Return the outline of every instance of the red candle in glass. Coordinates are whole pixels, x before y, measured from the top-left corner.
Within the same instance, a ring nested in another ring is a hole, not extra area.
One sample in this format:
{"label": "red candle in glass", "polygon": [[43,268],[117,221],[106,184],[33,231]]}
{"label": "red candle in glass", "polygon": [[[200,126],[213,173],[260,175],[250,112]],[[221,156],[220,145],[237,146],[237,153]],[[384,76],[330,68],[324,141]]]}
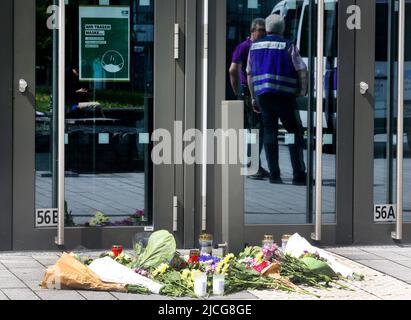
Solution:
{"label": "red candle in glass", "polygon": [[116,259],[123,251],[123,247],[118,245],[116,245],[112,247],[112,251]]}
{"label": "red candle in glass", "polygon": [[191,250],[190,253],[188,263],[192,264],[196,264],[199,263],[200,252],[197,250]]}

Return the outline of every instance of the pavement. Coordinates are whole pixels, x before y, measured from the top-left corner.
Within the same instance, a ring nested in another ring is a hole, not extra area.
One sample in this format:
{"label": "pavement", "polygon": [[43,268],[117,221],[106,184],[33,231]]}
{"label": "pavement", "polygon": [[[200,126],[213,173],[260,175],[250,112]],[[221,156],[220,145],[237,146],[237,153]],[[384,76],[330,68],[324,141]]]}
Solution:
{"label": "pavement", "polygon": [[[258,291],[247,291],[219,298],[213,296],[208,299],[213,300],[319,300],[411,300],[411,247],[382,246],[374,247],[340,247],[327,249],[339,262],[351,268],[355,272],[360,273],[365,276],[363,281],[346,280],[345,284],[349,290],[334,288],[322,290],[307,288],[313,295],[291,294],[279,291],[268,290]],[[145,296],[121,293],[93,292],[74,290],[49,290],[40,288],[39,285],[47,268],[53,265],[60,256],[59,252],[11,252],[9,253],[0,253],[0,300],[176,300],[171,298],[155,295]],[[83,254],[91,256],[97,256],[99,252],[87,252]]]}

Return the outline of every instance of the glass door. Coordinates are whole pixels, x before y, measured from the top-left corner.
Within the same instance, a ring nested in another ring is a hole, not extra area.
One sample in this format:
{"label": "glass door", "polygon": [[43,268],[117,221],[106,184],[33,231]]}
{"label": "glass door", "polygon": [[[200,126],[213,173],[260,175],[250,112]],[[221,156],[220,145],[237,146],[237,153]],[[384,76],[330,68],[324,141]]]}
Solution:
{"label": "glass door", "polygon": [[397,240],[406,242],[410,240],[411,205],[410,198],[410,175],[411,108],[410,82],[411,76],[411,67],[410,40],[406,35],[411,31],[410,17],[411,13],[411,2],[407,0],[396,1],[386,0],[364,5],[375,14],[375,19],[363,33],[359,33],[360,41],[364,41],[365,37],[370,38],[369,42],[370,48],[375,48],[375,62],[368,61],[375,68],[365,71],[373,76],[373,86],[367,101],[360,100],[358,110],[370,110],[366,114],[362,111],[360,116],[367,120],[363,125],[372,127],[367,136],[373,144],[367,143],[366,149],[370,148],[373,154],[371,166],[367,159],[362,163],[372,169],[370,182],[372,193],[366,196],[363,210],[357,212],[357,222],[354,226],[357,239],[362,242],[373,242],[390,243]]}
{"label": "glass door", "polygon": [[[170,210],[156,210],[155,187],[174,184],[175,175],[164,176],[172,167],[154,167],[151,158],[152,143],[151,137],[157,117],[154,111],[159,112],[165,123],[173,123],[176,114],[160,110],[170,108],[169,101],[156,100],[154,94],[156,89],[163,85],[167,78],[157,78],[154,67],[156,59],[175,63],[173,43],[170,47],[155,43],[158,33],[168,30],[170,37],[174,37],[176,2],[167,2],[172,8],[168,11],[160,9],[162,0],[141,1],[137,0],[71,0],[67,1],[49,0],[32,0],[24,9],[29,29],[35,31],[16,39],[17,60],[26,67],[19,76],[27,79],[31,108],[20,106],[22,116],[26,116],[30,125],[22,129],[21,141],[25,139],[30,143],[30,149],[20,150],[33,170],[27,173],[27,186],[20,185],[18,190],[20,195],[23,189],[34,196],[29,198],[24,213],[18,207],[14,214],[23,226],[26,234],[16,247],[29,248],[53,247],[57,244],[68,247],[82,246],[88,248],[108,247],[115,243],[131,246],[134,234],[164,227],[172,231],[172,213],[173,197],[166,202]],[[166,21],[160,25],[155,24],[155,11]],[[16,6],[16,23],[22,22],[17,10],[23,9]],[[172,187],[168,193],[175,193]]]}
{"label": "glass door", "polygon": [[[293,66],[298,71],[305,70],[308,75],[308,92],[295,98],[275,101],[271,101],[272,108],[288,108],[290,111],[283,115],[281,111],[270,114],[256,114],[249,103],[247,83],[242,81],[242,93],[238,95],[233,85],[232,74],[227,80],[227,99],[241,99],[245,101],[245,129],[260,129],[260,167],[257,172],[251,173],[245,178],[245,241],[258,243],[263,234],[274,234],[278,242],[282,234],[299,232],[309,239],[314,230],[320,233],[315,238],[324,242],[334,242],[338,233],[340,242],[350,241],[352,230],[349,226],[350,217],[341,215],[337,217],[338,207],[337,189],[338,183],[337,170],[351,153],[348,149],[353,146],[346,143],[347,134],[339,129],[339,124],[346,122],[352,110],[344,104],[348,101],[344,95],[340,102],[338,92],[345,89],[338,85],[349,69],[353,72],[349,64],[341,64],[350,52],[352,45],[348,42],[344,51],[339,45],[349,37],[341,27],[345,22],[341,17],[340,5],[345,8],[346,2],[324,1],[320,11],[315,1],[302,0],[276,1],[259,1],[255,2],[228,0],[227,5],[227,63],[233,67],[240,64],[244,74],[247,58],[243,61],[237,56],[246,42],[258,41],[261,35],[255,31],[260,27],[266,28],[264,24],[255,19],[265,19],[271,14],[282,16],[285,24],[285,30],[281,38],[291,41]],[[339,187],[343,194],[346,190],[346,180]],[[320,31],[318,27],[318,12],[322,13]],[[317,51],[320,40],[322,44],[322,52]],[[321,40],[317,38],[317,34],[321,34]],[[321,185],[316,184],[321,179]]]}

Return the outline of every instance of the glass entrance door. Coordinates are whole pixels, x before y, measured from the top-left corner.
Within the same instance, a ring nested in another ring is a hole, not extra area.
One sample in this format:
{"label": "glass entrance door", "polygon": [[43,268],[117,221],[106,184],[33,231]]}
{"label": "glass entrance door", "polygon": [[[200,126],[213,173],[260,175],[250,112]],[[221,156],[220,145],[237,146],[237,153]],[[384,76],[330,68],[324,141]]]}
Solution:
{"label": "glass entrance door", "polygon": [[[373,76],[374,87],[372,99],[369,104],[363,102],[362,106],[372,107],[373,112],[367,114],[367,121],[373,129],[369,136],[373,142],[373,153],[372,162],[373,174],[371,178],[373,189],[370,199],[373,206],[369,205],[366,211],[358,212],[357,237],[371,243],[381,242],[386,243],[395,240],[407,242],[411,239],[410,230],[411,215],[410,188],[410,150],[411,132],[410,93],[411,65],[410,42],[407,36],[411,29],[410,17],[411,13],[411,2],[407,0],[403,1],[376,1],[370,8],[375,14],[375,21],[369,26],[370,38],[375,41],[375,63],[371,63],[374,68],[370,71]],[[393,232],[397,232],[399,227],[401,232],[399,239],[393,239]],[[368,228],[367,236],[362,232],[362,228]]]}
{"label": "glass entrance door", "polygon": [[[342,143],[346,135],[340,133],[338,126],[346,119],[349,108],[344,108],[338,98],[338,78],[343,77],[346,70],[336,73],[340,66],[339,31],[343,22],[340,18],[338,1],[325,1],[321,14],[323,27],[321,31],[323,48],[320,59],[317,52],[318,42],[318,7],[314,1],[295,0],[291,1],[258,1],[254,2],[229,0],[227,4],[227,64],[231,65],[230,74],[227,80],[227,99],[241,99],[245,101],[244,124],[246,129],[260,129],[260,169],[246,176],[244,197],[245,205],[246,242],[257,241],[262,234],[273,233],[278,240],[282,234],[298,231],[309,238],[315,225],[321,225],[325,230],[323,239],[334,241],[338,226],[336,189],[338,181],[336,169],[340,161],[336,154],[344,151],[347,145]],[[235,76],[231,71],[240,64],[241,79],[245,78],[245,67],[247,56],[241,60],[239,54],[246,43],[259,41],[265,35],[255,31],[259,28],[266,28],[258,19],[266,19],[271,13],[283,17],[285,25],[285,31],[280,37],[292,42],[291,54],[294,70],[299,71],[306,71],[308,75],[307,92],[291,98],[283,99],[278,95],[269,102],[272,109],[278,111],[257,114],[250,105],[247,82],[241,81],[241,92],[235,88],[233,80]],[[317,111],[319,95],[321,93],[322,116],[317,117]],[[316,193],[320,193],[321,208],[316,208]],[[321,188],[316,187],[316,177],[321,179]],[[317,72],[319,60],[322,64],[322,72]],[[350,238],[351,230],[346,233],[346,237]],[[316,166],[320,158],[323,165]],[[317,124],[323,130],[317,130]],[[322,87],[320,92],[317,83]],[[320,117],[322,124],[317,122]],[[316,218],[321,216],[321,222]]]}
{"label": "glass entrance door", "polygon": [[[173,167],[161,166],[154,168],[151,158],[151,137],[157,117],[155,111],[160,113],[164,123],[156,122],[158,126],[174,122],[176,115],[170,112],[170,99],[165,102],[154,97],[155,88],[168,85],[171,79],[156,77],[155,60],[170,61],[169,68],[175,63],[173,44],[154,42],[159,33],[173,37],[177,8],[176,1],[166,1],[173,10],[165,10],[161,0],[112,0],[108,1],[94,0],[32,0],[25,6],[19,2],[15,9],[16,25],[24,17],[28,29],[37,31],[16,37],[16,62],[23,66],[17,76],[27,80],[27,90],[21,96],[29,97],[16,106],[28,126],[18,122],[16,128],[22,131],[15,143],[26,141],[29,148],[17,148],[26,160],[15,168],[24,172],[26,184],[18,183],[14,192],[34,195],[28,198],[24,207],[17,205],[14,214],[21,240],[15,240],[15,248],[54,248],[56,243],[67,247],[106,248],[115,243],[130,247],[135,233],[163,228],[173,231],[173,197],[163,203],[170,210],[159,210],[155,191],[160,185],[174,185]],[[161,25],[155,24],[155,11],[165,19]],[[175,73],[169,74],[177,84]],[[18,11],[23,9],[25,14],[20,17]],[[174,188],[166,192],[174,193]],[[64,24],[61,18],[64,11]]]}
{"label": "glass entrance door", "polygon": [[[143,134],[149,133],[152,121],[154,42],[154,4],[140,6],[134,1],[117,1],[115,5],[100,5],[94,1],[69,1],[66,7],[66,63],[64,72],[65,82],[65,171],[66,227],[99,226],[138,226],[152,223],[149,195],[145,177],[152,170],[147,159],[149,151]],[[56,175],[55,159],[56,136],[52,133],[56,124],[54,120],[58,112],[53,95],[53,42],[52,33],[45,28],[49,1],[37,1],[39,30],[37,38],[36,147],[36,208],[47,208],[56,207],[56,186],[53,182]]]}

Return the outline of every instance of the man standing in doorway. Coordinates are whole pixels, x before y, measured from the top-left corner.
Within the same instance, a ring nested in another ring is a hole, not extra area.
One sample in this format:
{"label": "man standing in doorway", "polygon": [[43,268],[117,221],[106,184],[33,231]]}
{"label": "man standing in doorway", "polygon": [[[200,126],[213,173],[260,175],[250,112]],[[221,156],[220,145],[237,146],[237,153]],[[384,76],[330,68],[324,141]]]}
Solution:
{"label": "man standing in doorway", "polygon": [[[262,138],[263,134],[262,115],[254,112],[251,103],[250,91],[248,87],[246,70],[249,53],[251,46],[253,43],[266,35],[265,30],[265,20],[261,18],[253,19],[251,26],[251,35],[243,42],[236,47],[232,56],[232,62],[229,70],[231,85],[234,93],[239,100],[243,100],[245,105],[244,120],[244,126],[246,130],[256,129],[260,129],[260,141],[259,150],[260,156],[263,148],[263,142]],[[261,158],[258,172],[254,175],[248,177],[255,180],[262,180],[268,178],[269,174],[261,165]],[[247,152],[249,158],[251,155],[251,147],[249,144]]]}
{"label": "man standing in doorway", "polygon": [[293,169],[293,185],[306,185],[306,175],[303,154],[303,131],[297,108],[296,101],[296,96],[305,96],[307,91],[307,67],[303,61],[296,46],[290,41],[283,38],[285,23],[283,16],[272,14],[266,20],[266,26],[267,36],[253,43],[250,51],[247,69],[248,81],[254,110],[262,115],[264,127],[264,145],[270,172],[270,183],[282,183],[279,161],[278,132],[279,118],[286,130],[294,137],[293,142],[289,145],[291,161]]}

